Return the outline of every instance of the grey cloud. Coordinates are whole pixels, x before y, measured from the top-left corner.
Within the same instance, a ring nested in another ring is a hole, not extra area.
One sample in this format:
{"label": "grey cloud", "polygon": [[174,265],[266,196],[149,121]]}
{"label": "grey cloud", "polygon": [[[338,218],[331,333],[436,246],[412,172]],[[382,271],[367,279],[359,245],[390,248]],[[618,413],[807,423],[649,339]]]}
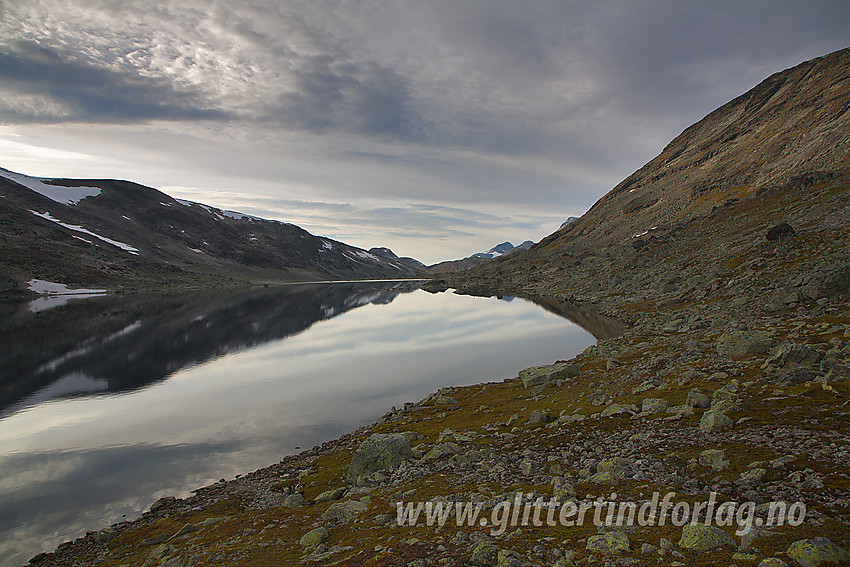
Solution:
{"label": "grey cloud", "polygon": [[396,72],[372,62],[358,63],[336,60],[329,55],[298,58],[299,67],[293,72],[296,79],[295,89],[280,95],[277,106],[267,110],[273,117],[277,114],[285,126],[321,133],[334,132],[345,132],[400,140],[423,141],[422,119],[415,110],[408,81]]}
{"label": "grey cloud", "polygon": [[[154,120],[196,120],[225,118],[226,114],[218,110],[207,108],[201,96],[197,93],[177,89],[162,79],[149,78],[99,67],[84,61],[60,57],[56,52],[30,41],[17,41],[10,45],[0,46],[0,91],[7,91],[7,100],[11,96],[24,101],[13,107],[0,101],[0,118],[9,123],[34,122],[50,123],[71,121],[80,122],[118,123]],[[48,100],[50,105],[26,104],[27,97],[33,97],[33,101]]]}

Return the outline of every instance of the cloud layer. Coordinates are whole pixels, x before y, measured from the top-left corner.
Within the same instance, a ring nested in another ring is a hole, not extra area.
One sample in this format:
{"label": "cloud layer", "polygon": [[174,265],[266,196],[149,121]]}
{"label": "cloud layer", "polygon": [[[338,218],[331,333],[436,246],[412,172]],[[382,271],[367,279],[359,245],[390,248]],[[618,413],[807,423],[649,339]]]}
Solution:
{"label": "cloud layer", "polygon": [[[7,168],[18,164],[57,166],[34,158],[39,150],[68,151],[68,142],[49,141],[76,135],[75,147],[90,144],[92,154],[147,173],[146,179],[161,185],[187,183],[165,177],[176,172],[202,179],[193,185],[226,189],[216,178],[260,180],[267,187],[260,196],[323,201],[391,198],[397,201],[473,209],[478,202],[570,215],[581,212],[613,184],[652,157],[679,131],[772,73],[850,44],[850,4],[826,0],[803,4],[782,0],[706,3],[691,1],[592,2],[542,0],[531,3],[481,1],[388,2],[376,0],[320,0],[309,2],[250,0],[236,4],[222,0],[36,0],[4,3],[0,15],[0,120],[17,142],[35,149],[0,156]],[[374,235],[396,229],[375,218]],[[499,175],[489,184],[483,164],[492,164]],[[345,170],[338,183],[330,183],[328,169]],[[543,237],[541,224],[528,238]],[[334,224],[327,219],[325,233],[334,233]],[[238,171],[251,162],[250,175]]]}

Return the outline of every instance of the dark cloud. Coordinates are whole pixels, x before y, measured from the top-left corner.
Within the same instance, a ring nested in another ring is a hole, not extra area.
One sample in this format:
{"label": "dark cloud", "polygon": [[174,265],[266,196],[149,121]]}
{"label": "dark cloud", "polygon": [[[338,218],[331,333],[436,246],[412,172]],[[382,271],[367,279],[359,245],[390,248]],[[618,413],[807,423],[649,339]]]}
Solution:
{"label": "dark cloud", "polygon": [[329,55],[302,58],[294,74],[296,81],[293,89],[280,95],[277,106],[268,110],[272,117],[277,116],[285,126],[319,133],[342,132],[418,142],[423,142],[423,121],[414,108],[408,80],[396,72],[372,62],[356,63],[343,61],[339,62]]}
{"label": "dark cloud", "polygon": [[226,118],[226,113],[208,108],[199,94],[180,89],[161,79],[142,77],[132,72],[121,72],[95,66],[85,61],[63,58],[54,51],[29,41],[17,41],[10,45],[0,47],[0,91],[6,91],[6,102],[0,101],[0,120],[11,123],[34,122],[48,123],[67,122],[122,123],[155,120],[212,120]]}

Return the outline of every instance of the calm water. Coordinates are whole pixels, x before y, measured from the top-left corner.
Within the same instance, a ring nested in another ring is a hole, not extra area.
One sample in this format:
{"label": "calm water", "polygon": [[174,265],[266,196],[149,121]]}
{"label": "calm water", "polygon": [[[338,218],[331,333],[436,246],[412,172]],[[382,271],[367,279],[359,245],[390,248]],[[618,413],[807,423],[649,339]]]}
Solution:
{"label": "calm water", "polygon": [[38,552],[125,518],[134,518],[162,495],[187,496],[192,489],[268,465],[300,447],[308,448],[376,419],[392,406],[420,399],[443,386],[468,384],[514,376],[523,367],[569,358],[596,341],[592,335],[568,320],[527,301],[425,293],[409,282],[294,285],[248,292],[178,297],[90,298],[34,313],[40,306],[3,305],[0,361],[0,529],[0,565],[21,565]]}

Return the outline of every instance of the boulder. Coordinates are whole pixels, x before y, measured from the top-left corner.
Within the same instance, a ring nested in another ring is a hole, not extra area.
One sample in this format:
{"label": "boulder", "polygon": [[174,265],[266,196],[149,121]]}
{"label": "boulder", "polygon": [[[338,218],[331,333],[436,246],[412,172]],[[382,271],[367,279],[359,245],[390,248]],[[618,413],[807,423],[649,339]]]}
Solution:
{"label": "boulder", "polygon": [[739,329],[724,332],[717,341],[716,347],[718,354],[731,358],[739,357],[748,355],[767,352],[772,343],[770,334],[764,331],[754,331]]}
{"label": "boulder", "polygon": [[524,388],[532,388],[536,386],[546,384],[560,380],[566,380],[580,375],[580,369],[577,363],[564,362],[551,365],[531,367],[520,371],[518,377],[522,380]]}
{"label": "boulder", "polygon": [[838,546],[825,537],[816,537],[818,538],[800,540],[791,544],[787,551],[787,555],[802,567],[816,567],[822,564],[830,563],[838,565],[845,565],[850,563],[850,553],[846,550]]}
{"label": "boulder", "polygon": [[459,444],[452,442],[446,442],[434,446],[424,455],[423,460],[437,460],[446,456],[453,455],[462,452],[462,448]]}
{"label": "boulder", "polygon": [[616,415],[632,415],[636,413],[636,408],[629,407],[614,403],[612,403],[605,408],[601,413],[601,417],[608,417]]}
{"label": "boulder", "polygon": [[607,555],[616,555],[624,551],[628,551],[630,542],[628,536],[624,532],[618,531],[614,531],[589,537],[587,541],[586,548],[588,550],[601,553]]}
{"label": "boulder", "polygon": [[328,530],[324,527],[318,527],[304,534],[300,539],[300,543],[303,549],[308,550],[314,549],[324,542],[328,535]]}
{"label": "boulder", "polygon": [[724,431],[732,428],[734,421],[719,410],[708,410],[702,414],[699,427],[701,432],[710,434]]}
{"label": "boulder", "polygon": [[340,488],[331,489],[321,493],[313,501],[317,503],[335,501],[341,499],[344,495],[347,489],[344,487],[338,487]]}
{"label": "boulder", "polygon": [[698,461],[699,465],[711,467],[713,470],[720,471],[726,469],[729,465],[729,461],[724,461],[723,459],[725,451],[714,449],[707,449],[702,452],[699,457]]}
{"label": "boulder", "polygon": [[641,411],[645,413],[657,413],[666,411],[670,406],[670,404],[667,400],[659,398],[647,398],[642,401]]}
{"label": "boulder", "polygon": [[538,409],[531,412],[529,419],[525,423],[525,425],[534,425],[542,423],[544,424],[552,421],[551,415],[544,411]]}
{"label": "boulder", "polygon": [[347,475],[347,482],[357,485],[362,485],[365,479],[375,472],[383,470],[393,470],[406,460],[414,457],[408,441],[404,435],[396,433],[390,434],[374,434],[361,444],[353,455]]}
{"label": "boulder", "polygon": [[368,509],[368,503],[363,501],[351,500],[352,501],[338,502],[331,504],[321,517],[323,520],[334,521],[341,523],[346,523]]}
{"label": "boulder", "polygon": [[679,547],[692,550],[699,552],[704,552],[726,546],[737,548],[735,540],[717,527],[700,524],[691,524],[683,526],[681,538],[678,542]]}
{"label": "boulder", "polygon": [[706,394],[705,394],[698,388],[693,388],[688,392],[686,404],[691,407],[698,408],[707,408],[711,406],[711,401]]}
{"label": "boulder", "polygon": [[295,509],[300,508],[306,505],[306,501],[301,493],[295,493],[289,495],[283,500],[282,505],[283,507]]}
{"label": "boulder", "polygon": [[621,457],[616,457],[598,462],[596,469],[598,471],[586,480],[597,484],[617,484],[622,480],[630,476],[634,473],[633,466],[629,460]]}

